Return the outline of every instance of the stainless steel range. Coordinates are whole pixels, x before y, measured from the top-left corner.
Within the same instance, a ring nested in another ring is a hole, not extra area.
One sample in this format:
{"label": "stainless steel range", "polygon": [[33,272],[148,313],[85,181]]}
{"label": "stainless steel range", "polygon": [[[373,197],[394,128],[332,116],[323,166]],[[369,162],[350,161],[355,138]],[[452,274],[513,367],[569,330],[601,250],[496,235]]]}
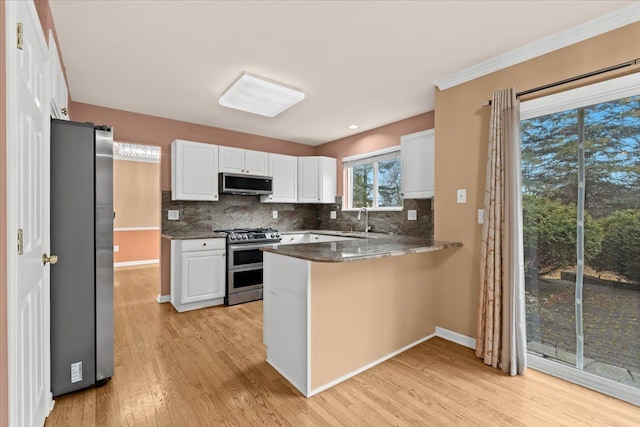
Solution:
{"label": "stainless steel range", "polygon": [[224,302],[228,305],[233,305],[263,299],[263,253],[259,248],[276,245],[280,242],[281,237],[277,230],[269,228],[246,229],[236,229],[214,230],[217,232],[226,233],[227,251],[227,295]]}

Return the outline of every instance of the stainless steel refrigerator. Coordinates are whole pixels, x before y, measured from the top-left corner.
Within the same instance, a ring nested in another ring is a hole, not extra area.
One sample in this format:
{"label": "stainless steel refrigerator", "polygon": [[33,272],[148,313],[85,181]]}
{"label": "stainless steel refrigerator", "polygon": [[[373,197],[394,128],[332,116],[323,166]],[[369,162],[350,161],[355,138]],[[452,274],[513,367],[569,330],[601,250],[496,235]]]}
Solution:
{"label": "stainless steel refrigerator", "polygon": [[106,382],[114,373],[113,272],[113,142],[112,129],[106,126],[51,119],[51,253],[58,256],[58,263],[51,266],[51,374],[52,394],[56,396]]}

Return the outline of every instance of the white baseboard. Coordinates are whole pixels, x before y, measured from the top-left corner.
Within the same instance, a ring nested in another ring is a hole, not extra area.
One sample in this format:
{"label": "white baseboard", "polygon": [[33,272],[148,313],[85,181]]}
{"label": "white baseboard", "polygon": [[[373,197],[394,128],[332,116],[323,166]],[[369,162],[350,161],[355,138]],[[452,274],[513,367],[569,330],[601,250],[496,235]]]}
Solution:
{"label": "white baseboard", "polygon": [[430,339],[438,335],[436,334],[431,334],[395,351],[376,360],[368,364],[337,379],[315,389],[309,391],[309,393],[305,396],[310,397],[332,387],[337,384],[344,381],[369,369],[376,365],[381,363],[405,351]]}
{"label": "white baseboard", "polygon": [[170,302],[170,295],[159,295],[158,293],[157,298],[157,302],[160,303],[165,303]]}
{"label": "white baseboard", "polygon": [[114,263],[114,267],[136,266],[139,265],[157,264],[159,263],[159,259],[151,259],[149,260],[142,260],[136,261],[122,262]]}
{"label": "white baseboard", "polygon": [[435,335],[439,337],[458,344],[472,349],[476,349],[476,339],[472,338],[450,330],[440,327],[436,327],[436,331]]}

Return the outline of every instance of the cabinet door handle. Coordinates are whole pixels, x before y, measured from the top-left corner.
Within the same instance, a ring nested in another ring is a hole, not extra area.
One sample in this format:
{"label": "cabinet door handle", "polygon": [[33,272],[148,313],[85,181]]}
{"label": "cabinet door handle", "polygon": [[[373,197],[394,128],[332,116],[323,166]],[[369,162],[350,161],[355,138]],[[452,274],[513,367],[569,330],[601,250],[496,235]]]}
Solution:
{"label": "cabinet door handle", "polygon": [[208,244],[204,243],[203,242],[203,246],[206,246]]}

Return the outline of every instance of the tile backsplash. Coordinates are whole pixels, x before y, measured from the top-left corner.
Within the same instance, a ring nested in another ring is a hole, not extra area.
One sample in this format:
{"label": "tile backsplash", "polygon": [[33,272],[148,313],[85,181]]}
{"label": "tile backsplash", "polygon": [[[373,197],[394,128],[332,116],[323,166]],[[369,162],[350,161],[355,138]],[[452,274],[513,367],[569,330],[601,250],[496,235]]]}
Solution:
{"label": "tile backsplash", "polygon": [[[357,211],[341,211],[339,205],[329,204],[260,203],[259,196],[243,196],[220,194],[220,201],[210,202],[188,201],[171,201],[171,191],[162,191],[162,234],[177,234],[187,232],[208,232],[218,229],[249,227],[272,227],[281,231],[325,229],[344,231],[364,231],[364,213],[361,220],[357,220]],[[428,199],[420,200],[404,200],[404,211],[381,211],[369,212],[369,224],[374,232],[390,233],[428,237],[433,237],[433,217],[432,200]],[[417,211],[417,221],[407,221],[407,212],[410,208]],[[168,210],[178,210],[180,219],[168,221]],[[336,219],[330,219],[330,211],[336,211]],[[278,211],[278,219],[273,219],[273,211]]]}

